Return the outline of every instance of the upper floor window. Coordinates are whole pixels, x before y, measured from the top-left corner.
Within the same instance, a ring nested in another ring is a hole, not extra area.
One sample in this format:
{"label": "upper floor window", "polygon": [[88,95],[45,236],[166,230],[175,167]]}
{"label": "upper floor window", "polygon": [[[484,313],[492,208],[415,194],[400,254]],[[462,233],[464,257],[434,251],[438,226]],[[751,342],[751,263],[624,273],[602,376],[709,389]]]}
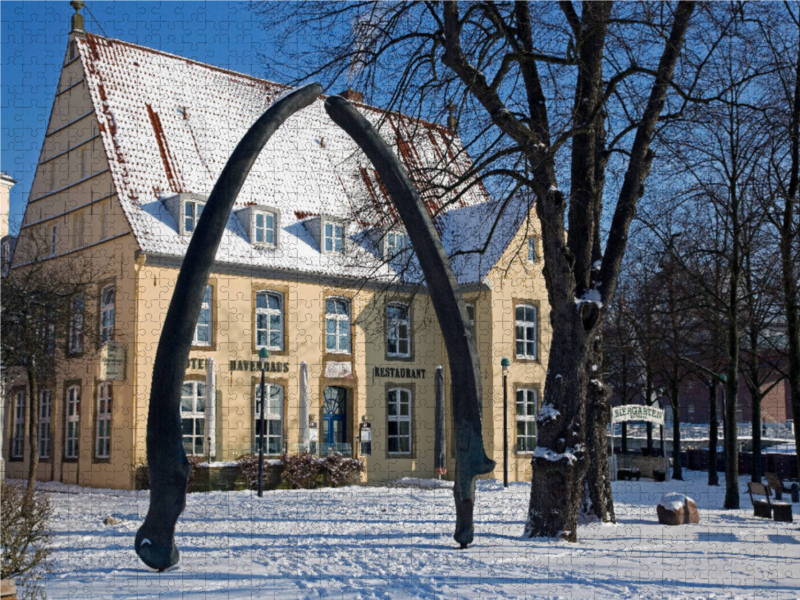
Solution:
{"label": "upper floor window", "polygon": [[387,352],[389,356],[396,357],[410,357],[411,351],[409,308],[407,305],[393,303],[387,306]]}
{"label": "upper floor window", "polygon": [[527,305],[523,304],[516,307],[516,357],[526,359],[537,359],[537,352],[538,348],[537,337],[537,308],[532,305]]}
{"label": "upper floor window", "polygon": [[114,285],[110,285],[103,288],[101,294],[100,313],[101,311],[100,332],[100,340],[101,344],[113,339],[114,332],[115,310],[115,289]]}
{"label": "upper floor window", "polygon": [[270,212],[254,212],[253,234],[253,238],[256,244],[271,246],[276,246],[276,221],[275,214]]}
{"label": "upper floor window", "polygon": [[410,247],[408,236],[406,233],[389,232],[387,235],[387,258],[390,259],[398,257],[405,249]]}
{"label": "upper floor window", "polygon": [[108,382],[102,382],[98,388],[98,397],[96,427],[95,454],[97,458],[109,458],[110,454],[110,433],[111,413],[112,391],[112,384]]}
{"label": "upper floor window", "polygon": [[51,440],[50,431],[52,408],[52,394],[51,390],[41,390],[39,394],[39,458],[50,458]]}
{"label": "upper floor window", "polygon": [[181,399],[181,414],[182,434],[184,450],[188,455],[202,455],[204,451],[206,399],[206,384],[201,381],[187,381],[183,383]]}
{"label": "upper floor window", "polygon": [[66,424],[64,457],[70,459],[78,458],[79,438],[80,412],[80,386],[70,386],[67,391],[65,418]]}
{"label": "upper floor window", "polygon": [[326,331],[326,351],[334,353],[350,353],[350,304],[347,300],[335,298],[330,298],[326,300]]}
{"label": "upper floor window", "polygon": [[50,255],[54,257],[57,251],[58,235],[58,229],[56,225],[53,225],[51,229],[50,244]]}
{"label": "upper floor window", "polygon": [[83,330],[84,308],[84,298],[81,294],[72,298],[72,313],[70,321],[69,336],[69,349],[70,353],[78,353],[83,351]]}
{"label": "upper floor window", "polygon": [[266,347],[271,350],[283,351],[283,297],[279,293],[263,291],[256,294],[256,348]]}
{"label": "upper floor window", "polygon": [[207,285],[205,289],[200,312],[193,336],[192,345],[199,346],[207,346],[212,344],[212,310],[213,286]]}
{"label": "upper floor window", "polygon": [[75,215],[75,228],[74,243],[74,247],[79,248],[84,245],[85,221],[84,215],[82,212]]}
{"label": "upper floor window", "polygon": [[528,261],[531,262],[535,262],[538,260],[537,243],[536,237],[532,236],[527,239]]}
{"label": "upper floor window", "polygon": [[536,444],[536,425],[537,403],[537,391],[534,389],[518,389],[516,393],[516,418],[517,432],[516,436],[517,440],[516,448],[519,453],[534,452]]}
{"label": "upper floor window", "polygon": [[404,388],[396,388],[388,391],[387,402],[388,425],[387,446],[389,453],[406,454],[411,453],[412,443],[411,398],[411,391]]}
{"label": "upper floor window", "polygon": [[328,222],[324,224],[324,251],[327,252],[344,253],[344,225]]}
{"label": "upper floor window", "polygon": [[23,457],[24,447],[25,403],[26,395],[25,391],[19,391],[15,393],[14,406],[14,414],[13,433],[11,449],[11,456],[15,458],[19,458]]}
{"label": "upper floor window", "polygon": [[189,234],[194,232],[203,210],[205,203],[191,200],[186,200],[184,203],[184,234]]}
{"label": "upper floor window", "polygon": [[263,444],[265,454],[274,455],[281,454],[283,445],[283,417],[284,391],[282,385],[266,384],[264,399],[266,406],[264,417],[264,436],[261,430],[261,413],[262,401],[261,388],[260,384],[255,386],[254,410],[255,420],[255,447],[258,452],[259,444]]}

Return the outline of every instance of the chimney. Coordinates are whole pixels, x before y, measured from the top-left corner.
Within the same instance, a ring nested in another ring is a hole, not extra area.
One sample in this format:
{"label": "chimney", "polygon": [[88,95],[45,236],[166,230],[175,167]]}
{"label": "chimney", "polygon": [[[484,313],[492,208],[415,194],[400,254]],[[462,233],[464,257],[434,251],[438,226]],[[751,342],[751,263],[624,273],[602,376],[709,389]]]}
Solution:
{"label": "chimney", "polygon": [[364,96],[362,92],[356,91],[349,87],[348,89],[338,94],[340,96],[350,102],[364,103]]}
{"label": "chimney", "polygon": [[71,29],[70,33],[84,33],[84,22],[83,17],[79,11],[85,6],[85,2],[81,0],[73,0],[69,3],[76,12],[72,15],[71,22],[72,29]]}

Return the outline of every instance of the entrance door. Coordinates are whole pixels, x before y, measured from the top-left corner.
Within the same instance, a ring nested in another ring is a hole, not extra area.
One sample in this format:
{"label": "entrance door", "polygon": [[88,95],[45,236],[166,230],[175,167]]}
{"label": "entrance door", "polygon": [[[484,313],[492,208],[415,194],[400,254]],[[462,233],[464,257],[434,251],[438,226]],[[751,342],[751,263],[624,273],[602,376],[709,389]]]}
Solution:
{"label": "entrance door", "polygon": [[324,388],[323,397],[323,428],[321,441],[325,450],[329,448],[334,451],[341,452],[345,451],[344,445],[346,442],[346,410],[347,392],[346,388],[330,386]]}

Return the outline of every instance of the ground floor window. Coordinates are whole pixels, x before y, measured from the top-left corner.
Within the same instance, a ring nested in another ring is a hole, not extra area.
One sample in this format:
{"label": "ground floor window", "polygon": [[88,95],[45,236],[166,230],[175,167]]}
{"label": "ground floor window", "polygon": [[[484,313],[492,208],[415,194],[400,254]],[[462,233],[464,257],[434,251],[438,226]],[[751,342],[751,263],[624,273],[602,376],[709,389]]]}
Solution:
{"label": "ground floor window", "polygon": [[80,401],[80,386],[70,386],[67,391],[67,403],[65,415],[66,421],[65,446],[64,457],[68,459],[74,459],[78,458],[79,441]]}
{"label": "ground floor window", "polygon": [[98,391],[98,403],[97,410],[95,450],[97,458],[109,458],[110,454],[110,433],[111,413],[112,385],[107,382],[99,384]]}
{"label": "ground floor window", "polygon": [[206,384],[202,381],[187,381],[183,384],[181,400],[181,415],[182,433],[184,450],[187,455],[202,455],[204,451],[205,427],[206,393]]}
{"label": "ground floor window", "polygon": [[258,451],[259,444],[263,445],[264,453],[270,455],[277,455],[282,453],[283,445],[283,407],[284,391],[282,386],[273,384],[266,384],[264,400],[266,404],[266,410],[264,414],[264,425],[265,435],[262,435],[261,424],[261,410],[262,402],[261,385],[255,385],[254,411],[255,417],[255,450]]}
{"label": "ground floor window", "polygon": [[49,458],[51,445],[50,429],[52,409],[52,392],[49,390],[43,390],[40,392],[39,407],[39,458]]}
{"label": "ground floor window", "polygon": [[536,444],[536,423],[537,401],[537,390],[522,388],[517,390],[516,395],[517,452],[522,453],[534,452]]}
{"label": "ground floor window", "polygon": [[14,420],[11,453],[11,457],[19,458],[23,457],[24,445],[25,404],[25,397],[26,395],[24,391],[19,391],[15,394],[14,407]]}
{"label": "ground floor window", "polygon": [[389,453],[406,454],[411,453],[411,437],[412,433],[411,420],[411,391],[404,388],[396,388],[388,391],[387,403],[388,421],[388,432],[387,441]]}

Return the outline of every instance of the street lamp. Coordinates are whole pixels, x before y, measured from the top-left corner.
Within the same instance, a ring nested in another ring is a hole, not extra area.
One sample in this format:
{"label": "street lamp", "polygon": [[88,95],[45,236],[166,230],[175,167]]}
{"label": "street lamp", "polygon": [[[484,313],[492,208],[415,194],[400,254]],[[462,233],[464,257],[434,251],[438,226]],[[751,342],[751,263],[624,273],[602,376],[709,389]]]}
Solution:
{"label": "street lamp", "polygon": [[259,359],[261,370],[261,389],[259,426],[260,432],[259,444],[258,481],[258,497],[263,497],[263,472],[264,452],[265,430],[265,372],[267,363],[269,356],[269,351],[265,348],[259,349]]}
{"label": "street lamp", "polygon": [[507,381],[510,362],[509,358],[503,357],[501,361],[501,364],[503,376],[503,454],[503,484],[506,489],[508,486],[508,420],[507,415],[508,411],[507,390]]}

